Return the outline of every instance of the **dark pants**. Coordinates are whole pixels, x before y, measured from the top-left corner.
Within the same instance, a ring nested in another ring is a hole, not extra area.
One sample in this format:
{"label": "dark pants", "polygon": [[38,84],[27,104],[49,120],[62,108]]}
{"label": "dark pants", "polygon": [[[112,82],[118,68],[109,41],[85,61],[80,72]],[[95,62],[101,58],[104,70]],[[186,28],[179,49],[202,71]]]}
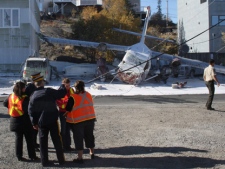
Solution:
{"label": "dark pants", "polygon": [[60,111],[59,115],[61,126],[61,133],[63,145],[63,148],[67,148],[70,147],[71,143],[70,128],[66,122],[66,120],[65,116],[62,115],[65,113],[61,112]]}
{"label": "dark pants", "polygon": [[94,130],[94,120],[89,120],[87,121],[81,122],[76,124],[68,123],[69,124],[71,129],[72,129],[76,150],[82,150],[84,149],[84,145],[83,142],[85,142],[86,149],[87,148],[94,148],[95,146],[95,140],[93,132]]}
{"label": "dark pants", "polygon": [[34,129],[33,130],[33,144],[36,149],[37,141],[38,130]]}
{"label": "dark pants", "polygon": [[42,164],[44,164],[48,163],[48,137],[49,131],[53,143],[56,150],[57,160],[58,158],[59,163],[61,163],[65,161],[64,155],[63,153],[61,137],[59,131],[59,126],[58,121],[55,122],[46,126],[43,126],[39,127],[39,134],[40,150],[41,160]]}
{"label": "dark pants", "polygon": [[25,130],[20,130],[15,132],[15,145],[16,155],[19,159],[20,158],[23,156],[23,136],[24,134],[27,146],[28,154],[29,158],[35,158],[36,156],[35,149],[33,145],[33,143],[32,130],[28,130],[24,129]]}
{"label": "dark pants", "polygon": [[207,108],[211,108],[214,96],[215,89],[214,82],[215,81],[209,81],[204,83],[206,84],[206,85],[209,91],[209,94],[208,99],[206,105]]}

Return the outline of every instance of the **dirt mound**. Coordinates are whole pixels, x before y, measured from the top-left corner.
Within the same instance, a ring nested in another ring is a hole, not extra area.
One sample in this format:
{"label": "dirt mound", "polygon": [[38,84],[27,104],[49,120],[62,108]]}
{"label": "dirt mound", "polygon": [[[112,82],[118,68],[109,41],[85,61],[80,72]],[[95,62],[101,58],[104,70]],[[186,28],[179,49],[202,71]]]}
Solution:
{"label": "dirt mound", "polygon": [[[81,62],[84,61],[85,63],[85,58],[86,58],[82,53],[77,50],[75,50],[73,46],[67,46],[55,44],[53,45],[48,44],[48,43],[43,42],[42,41],[40,50],[39,52],[41,57],[45,57],[51,60],[59,60],[76,62],[77,61]],[[71,28],[71,24],[70,24],[72,21],[69,22],[65,20],[42,20],[40,25],[40,29],[42,33],[46,36],[54,37],[59,38],[67,38],[71,36],[72,32]]]}

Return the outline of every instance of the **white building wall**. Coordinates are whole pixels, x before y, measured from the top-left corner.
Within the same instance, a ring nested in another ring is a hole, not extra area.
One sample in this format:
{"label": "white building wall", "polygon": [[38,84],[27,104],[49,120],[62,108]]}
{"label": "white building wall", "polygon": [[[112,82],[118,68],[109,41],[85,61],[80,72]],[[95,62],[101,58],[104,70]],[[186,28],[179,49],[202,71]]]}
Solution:
{"label": "white building wall", "polygon": [[[209,32],[209,39],[211,39],[210,46],[210,51],[214,52],[215,53],[219,52],[220,53],[225,53],[225,47],[224,49],[225,44],[220,37],[222,36],[221,32],[225,32],[225,21],[220,24],[212,28]],[[209,15],[210,27],[214,25],[214,23],[212,21],[212,16],[220,17],[221,18],[225,19],[225,0],[217,0],[211,5],[210,6],[209,11]]]}
{"label": "white building wall", "polygon": [[[19,10],[19,16],[18,14],[19,21],[19,25],[16,27],[9,26],[9,27],[0,26],[0,61],[1,59],[0,66],[0,71],[11,70],[19,70],[21,65],[28,57],[36,52],[37,57],[38,56],[39,46],[39,40],[35,33],[35,32],[39,32],[40,28],[39,27],[40,18],[39,11],[39,5],[38,7],[39,0],[0,0],[0,9],[4,10],[5,8],[11,9],[13,8]],[[3,19],[1,17],[0,21]],[[15,18],[11,18],[12,20]]]}
{"label": "white building wall", "polygon": [[135,12],[140,12],[141,8],[140,4],[140,0],[129,0],[131,4],[132,5]]}
{"label": "white building wall", "polygon": [[40,11],[47,12],[48,12],[48,7],[50,2],[54,2],[51,0],[41,0],[39,4],[39,7]]}
{"label": "white building wall", "polygon": [[80,6],[91,5],[102,5],[102,0],[76,0],[76,6]]}
{"label": "white building wall", "polygon": [[[204,3],[200,4],[200,0],[179,0],[177,1],[178,17],[178,32],[182,31],[183,28],[185,36],[184,38],[185,40],[189,40],[203,31],[209,28],[209,22],[208,18],[209,14],[208,9],[208,3]],[[189,53],[204,52],[209,52],[209,39],[208,34],[207,32],[199,36],[188,42],[187,43],[190,49],[189,48]],[[206,43],[199,43],[201,42],[205,41],[204,42]],[[183,27],[182,25],[183,22]]]}
{"label": "white building wall", "polygon": [[[185,40],[188,40],[192,38],[211,27],[212,25],[212,15],[221,16],[221,15],[225,16],[225,9],[224,11],[225,4],[225,0],[206,0],[206,2],[200,4],[201,0],[178,0],[177,2],[178,16],[178,35],[181,30],[180,29],[181,22],[183,21],[183,26],[185,34]],[[187,43],[190,49],[188,53],[208,52],[215,52],[217,51],[224,46],[223,42],[222,42],[221,38],[217,38],[219,36],[221,36],[221,32],[225,32],[225,25],[223,26],[217,26],[214,28],[208,31],[188,42]],[[216,34],[216,37],[212,36],[212,32]],[[221,52],[225,52],[225,49],[220,51]],[[211,39],[215,38],[214,40]]]}

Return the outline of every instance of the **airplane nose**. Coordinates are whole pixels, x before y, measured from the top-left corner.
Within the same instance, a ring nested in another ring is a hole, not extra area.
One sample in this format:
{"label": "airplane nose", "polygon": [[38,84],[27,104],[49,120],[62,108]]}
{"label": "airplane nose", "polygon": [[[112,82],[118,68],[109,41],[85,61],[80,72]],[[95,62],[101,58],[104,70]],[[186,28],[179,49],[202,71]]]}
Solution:
{"label": "airplane nose", "polygon": [[127,72],[129,71],[124,72],[122,71],[124,70],[120,69],[118,71],[118,76],[119,80],[120,80],[129,84],[136,85],[140,83],[141,81],[141,74],[139,74],[132,72]]}

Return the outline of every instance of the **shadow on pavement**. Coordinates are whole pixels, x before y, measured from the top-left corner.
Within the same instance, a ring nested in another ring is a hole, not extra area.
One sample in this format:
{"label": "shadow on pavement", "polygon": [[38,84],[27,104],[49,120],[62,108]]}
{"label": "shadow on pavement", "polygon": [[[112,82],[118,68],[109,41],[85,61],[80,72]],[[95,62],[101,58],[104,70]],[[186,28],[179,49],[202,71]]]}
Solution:
{"label": "shadow on pavement", "polygon": [[125,97],[126,100],[130,100],[143,101],[153,103],[160,103],[158,104],[163,103],[197,103],[196,101],[192,100],[185,99],[184,97],[180,95],[175,95],[177,96],[140,96],[142,97],[137,96],[129,97]]}
{"label": "shadow on pavement", "polygon": [[[69,167],[90,168],[111,168],[109,167],[118,168],[145,168],[170,169],[193,168],[212,168],[217,165],[221,165],[225,164],[225,160],[218,160],[210,158],[191,156],[188,157],[181,154],[188,151],[200,153],[206,153],[209,151],[204,150],[188,148],[184,147],[155,147],[133,146],[126,146],[124,147],[120,147],[104,149],[96,149],[95,152],[97,153],[95,159],[91,160],[91,159],[84,158],[84,164],[78,164],[71,161],[67,161],[62,167],[56,164],[54,164],[48,167],[52,168],[65,167],[65,168]],[[172,155],[170,156],[164,156],[160,155],[159,157],[143,157],[143,154],[153,155],[153,153],[169,153],[176,154],[176,157]],[[109,157],[108,154],[114,154],[114,157]],[[88,151],[85,150],[85,154],[88,154]],[[58,163],[55,160],[54,163]],[[76,154],[76,152],[73,153]]]}
{"label": "shadow on pavement", "polygon": [[55,165],[49,167],[57,168],[60,167],[68,167],[89,168],[111,168],[109,167],[118,168],[143,168],[141,169],[146,168],[151,169],[149,168],[165,169],[169,169],[200,168],[212,168],[216,166],[217,165],[221,165],[225,164],[225,160],[219,160],[208,158],[191,156],[191,157],[180,156],[178,157],[167,156],[163,157],[132,157],[134,158],[123,156],[124,157],[106,158],[97,157],[93,160],[89,159],[85,159],[83,164],[78,164],[74,163],[71,161],[67,161],[63,166],[59,166]]}
{"label": "shadow on pavement", "polygon": [[153,147],[135,146],[123,146],[125,147],[120,147],[104,149],[96,149],[96,152],[99,154],[109,154],[126,155],[130,155],[145,154],[149,154],[161,152],[162,153],[170,153],[179,154],[183,152],[191,151],[192,152],[206,153],[209,151],[204,150],[194,149],[182,147]]}
{"label": "shadow on pavement", "polygon": [[0,118],[9,118],[11,117],[7,114],[0,113]]}

